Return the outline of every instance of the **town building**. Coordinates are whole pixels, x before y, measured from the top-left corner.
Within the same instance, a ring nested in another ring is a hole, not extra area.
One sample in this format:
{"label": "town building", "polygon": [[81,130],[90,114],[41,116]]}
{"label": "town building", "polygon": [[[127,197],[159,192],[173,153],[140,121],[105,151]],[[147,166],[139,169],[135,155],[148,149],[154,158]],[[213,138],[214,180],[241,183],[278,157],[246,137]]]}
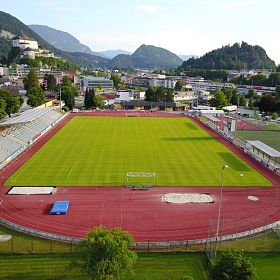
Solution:
{"label": "town building", "polygon": [[107,78],[103,77],[84,76],[80,77],[80,86],[81,92],[85,92],[87,88],[88,89],[97,89],[106,90],[113,89],[113,81]]}

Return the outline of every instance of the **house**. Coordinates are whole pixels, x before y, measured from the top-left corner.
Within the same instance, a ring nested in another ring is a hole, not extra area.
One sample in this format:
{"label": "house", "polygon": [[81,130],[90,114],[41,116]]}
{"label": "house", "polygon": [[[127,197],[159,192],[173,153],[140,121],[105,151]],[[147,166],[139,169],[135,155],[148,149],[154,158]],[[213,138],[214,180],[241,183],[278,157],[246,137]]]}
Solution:
{"label": "house", "polygon": [[113,93],[103,93],[99,95],[104,99],[104,104],[105,106],[109,106],[109,107],[114,105],[116,99],[116,95]]}

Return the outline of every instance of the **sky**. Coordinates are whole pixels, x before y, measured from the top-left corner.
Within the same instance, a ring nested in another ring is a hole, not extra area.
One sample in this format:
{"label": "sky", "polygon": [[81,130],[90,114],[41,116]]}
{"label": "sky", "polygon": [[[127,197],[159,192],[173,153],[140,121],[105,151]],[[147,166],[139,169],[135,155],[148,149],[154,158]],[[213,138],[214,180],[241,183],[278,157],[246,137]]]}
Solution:
{"label": "sky", "polygon": [[194,55],[202,55],[209,51],[226,45],[244,41],[250,44],[262,46],[276,63],[280,64],[280,22],[279,18],[280,0],[150,0],[69,0],[28,0],[24,1],[18,0],[0,0],[1,10],[11,14],[26,24],[40,24],[68,32],[95,51],[99,51],[111,49],[121,49],[133,52],[143,43],[165,48],[177,54]]}

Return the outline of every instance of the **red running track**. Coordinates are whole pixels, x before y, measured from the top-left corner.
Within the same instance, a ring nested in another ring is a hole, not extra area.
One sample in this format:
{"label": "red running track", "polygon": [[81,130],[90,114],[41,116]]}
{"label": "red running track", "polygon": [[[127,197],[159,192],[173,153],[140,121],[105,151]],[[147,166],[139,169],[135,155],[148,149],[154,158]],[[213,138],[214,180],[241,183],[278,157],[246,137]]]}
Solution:
{"label": "red running track", "polygon": [[[82,237],[92,228],[97,225],[103,225],[109,227],[117,226],[129,231],[137,241],[163,241],[190,240],[208,238],[209,220],[213,226],[210,231],[210,235],[214,236],[215,225],[217,220],[219,193],[220,189],[213,187],[156,187],[146,191],[134,191],[121,187],[72,187],[58,187],[56,193],[52,195],[32,195],[28,196],[14,195],[5,195],[10,187],[1,187],[0,195],[3,200],[0,210],[0,216],[8,221],[31,228],[51,233],[73,237]],[[220,236],[253,229],[280,220],[280,177],[273,173],[235,146],[196,120],[194,121],[265,176],[272,182],[273,188],[260,188],[254,187],[244,188],[228,187],[224,188],[224,192],[221,216],[221,227]],[[0,186],[18,168],[64,125],[72,118],[73,113],[57,125],[47,134],[0,172]],[[161,201],[161,195],[170,192],[190,192],[209,193],[214,197],[215,203],[199,205],[192,204],[186,205],[167,204]],[[55,200],[71,200],[70,208],[67,215],[59,216],[48,215],[51,205]],[[110,115],[114,116],[125,115],[121,112],[96,112],[89,115]],[[247,199],[248,195],[258,196],[259,201],[251,201]],[[148,113],[152,116],[174,116],[169,114]],[[90,114],[77,114],[81,116]]]}

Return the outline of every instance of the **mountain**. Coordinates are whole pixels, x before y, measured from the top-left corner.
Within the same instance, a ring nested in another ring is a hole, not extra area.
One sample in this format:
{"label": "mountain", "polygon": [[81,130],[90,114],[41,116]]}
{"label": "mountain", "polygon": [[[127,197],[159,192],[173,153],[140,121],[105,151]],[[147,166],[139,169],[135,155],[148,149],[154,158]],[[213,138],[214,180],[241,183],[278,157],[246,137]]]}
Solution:
{"label": "mountain", "polygon": [[[58,56],[82,67],[93,68],[104,68],[108,67],[121,68],[132,67],[147,68],[151,69],[156,68],[167,69],[172,68],[176,68],[183,62],[180,58],[167,50],[158,47],[142,45],[132,55],[120,54],[113,58],[112,60],[96,55],[79,51],[71,52],[58,49],[50,44],[30,28],[13,16],[4,12],[0,11],[0,31],[4,30],[0,33],[10,33],[16,35],[22,32],[28,36],[38,41],[39,46],[51,50],[57,56]],[[7,56],[12,46],[10,40],[0,35],[0,54]],[[72,38],[71,35],[67,34]]]}
{"label": "mountain", "polygon": [[41,25],[29,25],[29,27],[48,43],[58,49],[69,52],[79,52],[83,53],[94,54],[92,50],[87,46],[81,43],[80,42],[80,41],[70,34],[66,32],[58,30],[55,29],[47,26]]}
{"label": "mountain", "polygon": [[110,59],[112,59],[118,55],[123,54],[127,55],[131,55],[133,53],[120,49],[116,49],[118,50],[107,50],[93,53],[95,54],[95,55],[103,57]]}
{"label": "mountain", "polygon": [[[11,15],[4,12],[0,11],[0,30],[6,31],[15,35],[22,32],[28,36],[38,41],[39,46],[51,50],[56,55],[64,59],[66,59],[70,62],[78,65],[82,67],[95,68],[102,67],[106,67],[109,62],[109,60],[105,58],[85,53],[77,52],[69,52],[60,50],[54,47],[44,40],[39,35],[26,25]],[[12,45],[9,39],[0,36],[0,54],[7,56],[9,52],[12,47]]]}
{"label": "mountain", "polygon": [[212,51],[207,53],[203,56],[199,58],[191,58],[183,63],[179,68],[179,70],[198,69],[216,69],[231,70],[252,69],[275,68],[276,66],[274,61],[270,59],[263,48],[257,45],[253,46],[243,41],[241,44],[236,43],[232,46],[228,45],[218,49]]}
{"label": "mountain", "polygon": [[73,63],[82,67],[89,68],[89,69],[96,68],[106,68],[110,62],[110,60],[106,58],[86,53],[76,52],[75,53],[71,52],[67,52],[61,51],[60,55],[64,58]]}
{"label": "mountain", "polygon": [[113,58],[110,64],[111,68],[129,68],[133,67],[135,68],[156,69],[156,68],[163,69],[169,69],[176,68],[181,65],[182,61],[177,55],[165,49],[149,45],[142,45],[131,55],[125,55],[121,54]]}

